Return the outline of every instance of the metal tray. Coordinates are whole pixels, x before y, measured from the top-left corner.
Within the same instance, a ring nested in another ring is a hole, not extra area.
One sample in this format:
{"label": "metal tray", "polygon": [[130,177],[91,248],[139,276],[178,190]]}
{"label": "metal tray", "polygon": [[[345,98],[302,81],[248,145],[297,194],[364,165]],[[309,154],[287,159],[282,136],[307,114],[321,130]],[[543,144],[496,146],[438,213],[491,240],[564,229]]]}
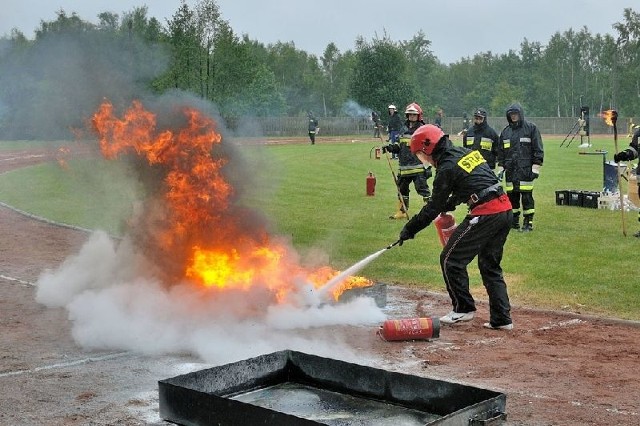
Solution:
{"label": "metal tray", "polygon": [[470,386],[389,371],[289,350],[285,350],[252,358],[159,381],[159,397],[160,415],[162,419],[182,425],[388,425],[398,426],[429,425],[465,426],[469,425],[496,424],[505,418],[506,394]]}

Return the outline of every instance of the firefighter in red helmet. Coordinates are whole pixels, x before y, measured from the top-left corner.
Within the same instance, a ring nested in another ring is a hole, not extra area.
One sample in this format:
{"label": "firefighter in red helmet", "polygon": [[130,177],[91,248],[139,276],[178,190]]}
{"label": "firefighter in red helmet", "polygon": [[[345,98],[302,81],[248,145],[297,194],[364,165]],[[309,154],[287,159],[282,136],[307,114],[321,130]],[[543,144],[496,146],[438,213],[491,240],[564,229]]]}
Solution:
{"label": "firefighter in red helmet", "polygon": [[405,129],[397,144],[390,144],[382,147],[383,152],[389,152],[398,157],[398,165],[399,167],[397,177],[398,197],[402,197],[402,200],[398,200],[398,207],[396,212],[389,218],[396,219],[409,218],[404,209],[409,207],[410,184],[413,183],[416,192],[423,198],[423,202],[427,202],[431,194],[427,181],[432,176],[431,167],[425,167],[419,159],[411,152],[410,148],[411,136],[420,126],[424,125],[422,118],[422,108],[416,103],[410,103],[405,110]]}
{"label": "firefighter in red helmet", "polygon": [[430,201],[406,223],[399,235],[399,240],[401,244],[429,225],[441,213],[454,210],[458,204],[467,203],[468,213],[446,243],[440,255],[440,264],[443,276],[452,304],[452,311],[440,318],[440,323],[451,324],[463,321],[471,321],[474,317],[476,309],[474,300],[469,290],[468,264],[477,256],[480,274],[489,298],[490,320],[483,325],[488,328],[509,330],[513,328],[510,312],[510,304],[501,266],[504,245],[510,231],[513,212],[511,204],[496,176],[480,152],[455,146],[438,126],[427,124],[414,131],[411,140],[411,151],[425,164],[435,166],[435,174]]}

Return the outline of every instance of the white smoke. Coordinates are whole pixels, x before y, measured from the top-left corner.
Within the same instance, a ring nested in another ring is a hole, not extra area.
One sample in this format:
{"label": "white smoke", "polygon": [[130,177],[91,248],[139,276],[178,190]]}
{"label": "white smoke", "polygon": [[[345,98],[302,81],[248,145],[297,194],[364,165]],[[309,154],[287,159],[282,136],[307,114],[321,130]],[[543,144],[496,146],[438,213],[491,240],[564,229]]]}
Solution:
{"label": "white smoke", "polygon": [[369,117],[371,113],[371,110],[363,107],[356,102],[352,100],[348,100],[342,105],[341,109],[344,114],[350,117],[358,118],[359,117]]}
{"label": "white smoke", "polygon": [[72,335],[78,344],[89,349],[109,349],[128,350],[146,354],[191,353],[210,363],[223,363],[264,353],[287,349],[309,352],[324,356],[340,354],[346,359],[357,359],[334,331],[336,326],[377,325],[386,318],[371,298],[357,298],[347,303],[321,304],[308,288],[301,286],[297,303],[268,306],[259,313],[253,312],[260,303],[268,304],[270,299],[262,296],[260,291],[249,293],[238,291],[214,292],[203,288],[199,290],[188,284],[165,287],[146,272],[147,266],[126,240],[116,244],[104,232],[96,232],[88,240],[77,255],[70,257],[57,269],[44,272],[37,282],[37,301],[51,307],[66,307],[72,322]]}

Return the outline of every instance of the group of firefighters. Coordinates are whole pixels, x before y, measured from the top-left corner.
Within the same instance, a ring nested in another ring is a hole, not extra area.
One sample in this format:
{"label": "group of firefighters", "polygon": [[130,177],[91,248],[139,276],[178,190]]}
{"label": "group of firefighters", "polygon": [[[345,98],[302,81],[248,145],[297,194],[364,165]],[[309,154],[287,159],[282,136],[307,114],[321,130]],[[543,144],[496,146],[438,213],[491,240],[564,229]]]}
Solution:
{"label": "group of firefighters", "polygon": [[[381,149],[398,157],[398,174],[396,180],[398,196],[398,209],[390,218],[395,219],[409,219],[399,234],[400,246],[428,226],[442,213],[453,211],[460,204],[467,204],[468,213],[447,241],[440,255],[440,263],[446,287],[452,302],[452,311],[440,318],[440,323],[449,324],[473,320],[476,311],[475,302],[469,290],[468,264],[477,256],[479,270],[489,298],[489,320],[483,327],[499,330],[513,329],[509,300],[501,266],[504,246],[511,228],[526,232],[532,231],[535,206],[533,195],[534,180],[539,176],[544,157],[542,138],[535,124],[525,120],[522,107],[515,102],[506,109],[507,126],[499,134],[488,125],[486,109],[478,108],[473,112],[473,125],[463,130],[463,146],[455,146],[439,125],[424,124],[422,109],[416,102],[406,106],[404,126],[397,139],[389,131],[389,143]],[[412,183],[424,202],[416,215],[409,218],[409,188]],[[396,106],[388,105],[390,118],[397,114]],[[432,189],[427,183],[433,177]],[[522,228],[519,221],[521,213],[523,217]]]}
{"label": "group of firefighters", "polygon": [[[489,321],[482,325],[486,328],[497,330],[512,330],[513,324],[510,314],[510,304],[501,264],[505,242],[512,228],[526,233],[533,231],[535,204],[533,195],[534,181],[539,177],[544,158],[543,142],[536,124],[525,120],[523,108],[517,102],[506,108],[507,124],[499,134],[487,123],[487,110],[478,107],[473,114],[473,126],[466,120],[462,133],[462,146],[455,146],[439,125],[424,124],[421,106],[412,102],[406,107],[404,127],[396,139],[390,130],[388,144],[381,149],[398,157],[399,166],[397,179],[398,207],[391,219],[409,219],[400,231],[398,245],[414,238],[416,234],[431,224],[441,214],[455,210],[457,205],[466,204],[468,211],[465,217],[445,243],[440,256],[440,264],[445,284],[452,303],[452,310],[438,320],[445,325],[473,320],[476,310],[475,302],[469,290],[468,264],[477,256],[479,271],[489,299]],[[630,135],[632,139],[629,147],[614,156],[614,162],[634,160],[640,157],[640,125]],[[424,202],[416,215],[408,216],[410,182]],[[389,116],[398,114],[395,105],[389,105]],[[433,181],[430,189],[427,182],[432,176]]]}

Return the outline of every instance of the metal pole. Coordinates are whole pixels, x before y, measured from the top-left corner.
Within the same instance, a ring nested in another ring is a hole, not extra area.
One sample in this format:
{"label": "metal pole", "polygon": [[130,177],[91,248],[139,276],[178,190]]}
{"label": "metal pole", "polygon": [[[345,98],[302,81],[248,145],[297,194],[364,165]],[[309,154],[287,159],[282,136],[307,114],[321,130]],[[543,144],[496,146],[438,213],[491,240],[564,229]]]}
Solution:
{"label": "metal pole", "polygon": [[[397,192],[397,195],[401,203],[403,211],[404,211],[406,219],[409,220],[410,218],[408,212],[408,210],[406,206],[399,187],[397,178],[390,160],[388,152],[387,153],[385,149],[385,156],[391,172]],[[382,137],[381,132],[379,132],[379,137],[382,142],[386,142]]]}
{"label": "metal pole", "polygon": [[[624,211],[625,209],[623,192],[622,191],[622,185],[620,164],[618,161],[617,166],[617,172],[618,186],[620,197],[621,216],[622,224],[622,232],[625,237],[627,236],[626,230],[625,215]],[[611,120],[613,124],[614,136],[614,148],[616,153],[619,153],[618,146],[617,121],[618,113],[614,109],[612,112]]]}

